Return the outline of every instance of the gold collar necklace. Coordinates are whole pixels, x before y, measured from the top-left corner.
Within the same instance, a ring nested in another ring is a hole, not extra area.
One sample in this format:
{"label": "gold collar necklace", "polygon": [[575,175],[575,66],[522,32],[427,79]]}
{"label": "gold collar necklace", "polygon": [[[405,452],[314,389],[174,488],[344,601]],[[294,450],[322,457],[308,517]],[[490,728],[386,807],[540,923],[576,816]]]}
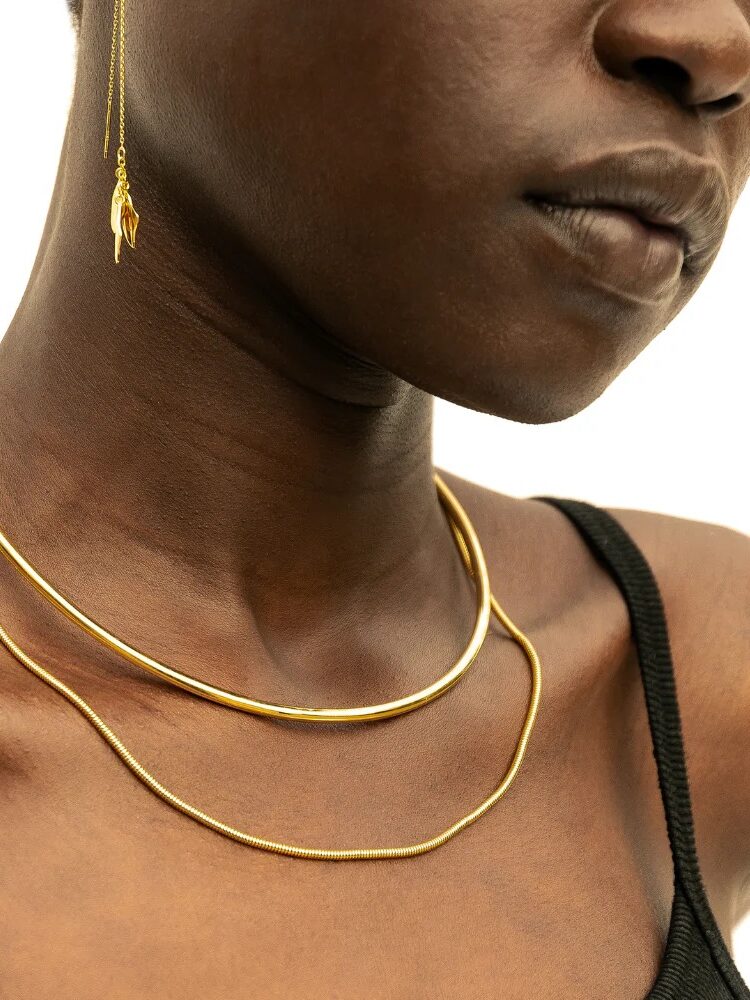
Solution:
{"label": "gold collar necklace", "polygon": [[538,656],[529,639],[516,627],[491,594],[486,565],[479,540],[465,511],[439,475],[434,473],[434,481],[465,568],[475,582],[477,594],[477,618],[468,644],[462,656],[441,678],[420,691],[384,704],[352,708],[314,708],[271,704],[231,692],[184,674],[143,654],[102,627],[56,591],[0,533],[0,549],[10,562],[59,610],[98,641],[131,662],[196,695],[250,713],[308,722],[326,723],[380,720],[413,711],[445,693],[464,675],[477,656],[487,634],[491,610],[509,634],[523,649],[531,667],[532,687],[527,713],[511,764],[499,786],[471,812],[440,833],[417,843],[399,847],[332,849],[303,847],[248,834],[224,823],[177,797],[153,777],[138,761],[94,710],[74,691],[26,654],[0,625],[0,641],[20,663],[73,704],[97,730],[124,763],[150,790],[176,809],[214,831],[246,845],[279,854],[315,860],[370,860],[414,857],[439,847],[486,813],[505,794],[519,771],[536,718],[541,692],[541,668]]}

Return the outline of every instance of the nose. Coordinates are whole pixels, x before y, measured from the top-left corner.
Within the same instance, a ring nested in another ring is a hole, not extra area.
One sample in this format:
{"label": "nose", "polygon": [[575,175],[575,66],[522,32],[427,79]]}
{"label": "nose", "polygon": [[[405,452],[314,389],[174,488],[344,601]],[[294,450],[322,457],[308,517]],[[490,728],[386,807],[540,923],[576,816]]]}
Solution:
{"label": "nose", "polygon": [[684,108],[692,109],[702,117],[717,118],[731,113],[750,101],[750,24],[734,0],[612,0],[602,11],[595,26],[594,49],[601,66],[610,74],[621,79],[639,80],[652,88],[668,94]]}

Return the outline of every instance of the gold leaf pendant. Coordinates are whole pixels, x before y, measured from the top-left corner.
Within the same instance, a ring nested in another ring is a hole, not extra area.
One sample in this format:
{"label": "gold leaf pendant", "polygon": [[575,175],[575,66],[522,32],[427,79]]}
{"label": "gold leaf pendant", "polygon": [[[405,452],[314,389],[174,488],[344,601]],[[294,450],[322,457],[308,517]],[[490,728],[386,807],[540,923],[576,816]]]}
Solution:
{"label": "gold leaf pendant", "polygon": [[136,232],[139,221],[139,216],[134,207],[130,193],[125,167],[124,156],[118,158],[118,166],[115,172],[117,178],[117,182],[112,196],[110,221],[115,240],[114,254],[116,263],[119,263],[123,236],[131,248],[135,249]]}

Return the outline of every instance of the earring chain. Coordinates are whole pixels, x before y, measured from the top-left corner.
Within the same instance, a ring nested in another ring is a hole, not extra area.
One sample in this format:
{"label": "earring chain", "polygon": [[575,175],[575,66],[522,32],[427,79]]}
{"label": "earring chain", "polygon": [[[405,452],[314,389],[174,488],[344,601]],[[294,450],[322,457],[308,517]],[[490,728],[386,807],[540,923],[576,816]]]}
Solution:
{"label": "earring chain", "polygon": [[116,185],[112,197],[110,212],[110,224],[115,240],[114,254],[115,262],[119,264],[123,237],[131,248],[135,248],[135,240],[139,217],[133,206],[126,169],[125,132],[125,12],[126,0],[114,0],[107,101],[107,109],[104,144],[104,158],[107,158],[109,149],[115,74],[118,63],[118,47],[119,49],[119,145],[117,151]]}
{"label": "earring chain", "polygon": [[114,0],[113,21],[108,86],[107,109],[104,148],[104,158],[107,158],[110,139],[111,116],[114,90],[114,82],[117,63],[118,41],[119,35],[119,146],[124,149],[125,140],[125,0]]}

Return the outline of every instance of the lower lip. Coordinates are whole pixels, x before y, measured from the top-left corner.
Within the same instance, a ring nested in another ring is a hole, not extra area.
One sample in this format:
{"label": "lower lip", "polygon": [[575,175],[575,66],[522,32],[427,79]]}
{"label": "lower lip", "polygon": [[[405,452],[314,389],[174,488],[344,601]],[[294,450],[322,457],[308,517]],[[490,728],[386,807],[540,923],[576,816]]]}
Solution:
{"label": "lower lip", "polygon": [[572,252],[577,262],[597,284],[609,290],[640,301],[656,301],[668,296],[679,279],[684,263],[684,246],[681,237],[675,232],[666,228],[648,225],[629,210],[603,205],[566,205],[533,200],[527,200],[547,232],[559,245]]}

